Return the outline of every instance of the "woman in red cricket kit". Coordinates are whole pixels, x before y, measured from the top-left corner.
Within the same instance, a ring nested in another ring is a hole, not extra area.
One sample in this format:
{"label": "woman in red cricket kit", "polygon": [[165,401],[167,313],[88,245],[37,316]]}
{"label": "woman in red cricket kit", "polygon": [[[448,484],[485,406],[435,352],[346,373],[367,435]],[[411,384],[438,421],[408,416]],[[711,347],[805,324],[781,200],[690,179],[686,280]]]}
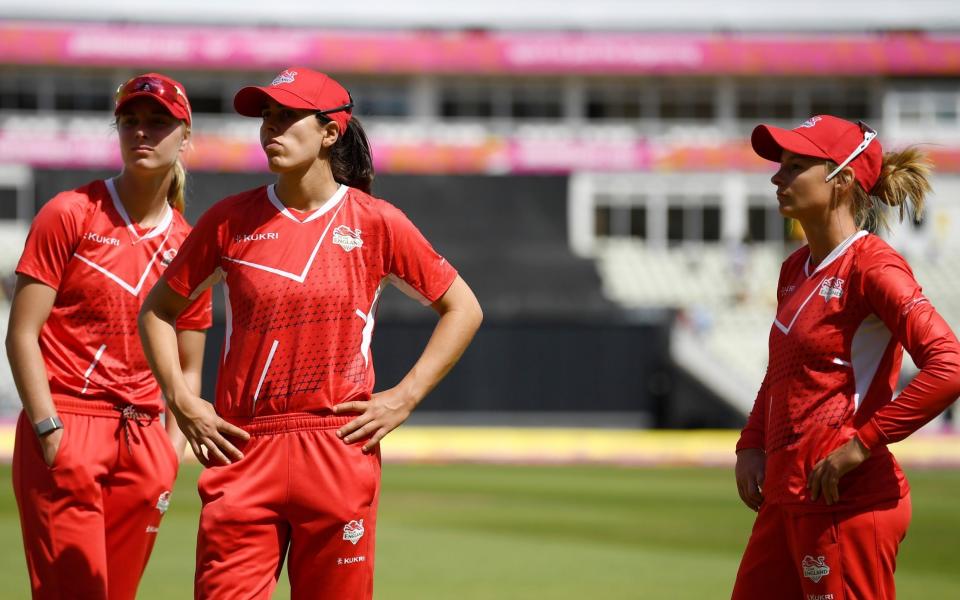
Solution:
{"label": "woman in red cricket kit", "polygon": [[[733,599],[872,600],[895,598],[895,559],[911,518],[909,485],[887,446],[906,437],[944,410],[960,393],[960,349],[956,337],[925,296],[905,260],[876,234],[886,223],[886,207],[895,207],[902,219],[907,202],[919,216],[928,190],[929,163],[917,148],[883,154],[876,132],[864,125],[821,114],[790,131],[762,124],[753,131],[752,146],[760,156],[781,165],[772,179],[782,215],[799,220],[809,243],[784,261],[777,289],[778,305],[769,340],[769,367],[737,447],[736,482],[743,502],[758,513],[734,586]],[[904,348],[921,371],[895,399],[894,394]]]}
{"label": "woman in red cricket kit", "polygon": [[[11,367],[24,407],[18,422],[13,463],[13,479],[34,598],[134,598],[170,496],[185,441],[173,418],[161,421],[165,405],[137,338],[137,318],[143,299],[177,252],[190,228],[183,216],[185,172],[180,161],[189,139],[191,119],[189,104],[182,85],[164,75],[149,73],[129,80],[117,91],[115,115],[123,167],[121,174],[57,195],[40,210],[32,225],[20,262],[6,343]],[[198,391],[205,331],[211,324],[210,297],[208,293],[191,302],[174,326],[185,385]]]}
{"label": "woman in red cricket kit", "polygon": [[[207,211],[162,280],[149,295],[141,314],[142,338],[155,373],[195,453],[207,466],[198,485],[203,504],[199,528],[195,588],[196,598],[269,598],[286,557],[293,598],[370,599],[373,591],[374,539],[380,476],[379,441],[402,422],[459,359],[483,319],[475,296],[450,264],[436,252],[400,210],[369,194],[374,170],[366,136],[352,113],[353,101],[341,84],[321,73],[298,66],[281,72],[269,86],[242,88],[233,105],[242,116],[261,117],[260,140],[277,183],[226,198]],[[370,347],[378,299],[389,282],[436,310],[440,319],[423,353],[406,376],[394,387],[373,394],[374,372]],[[173,321],[195,296],[222,280],[227,300],[227,326],[214,405],[207,403],[186,385],[178,363]]]}

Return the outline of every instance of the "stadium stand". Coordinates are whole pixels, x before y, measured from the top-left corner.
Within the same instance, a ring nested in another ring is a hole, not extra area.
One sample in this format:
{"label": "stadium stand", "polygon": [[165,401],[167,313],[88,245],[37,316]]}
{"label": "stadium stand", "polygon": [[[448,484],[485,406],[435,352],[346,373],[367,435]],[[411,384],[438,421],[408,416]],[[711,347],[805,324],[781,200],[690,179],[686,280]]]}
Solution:
{"label": "stadium stand", "polygon": [[[5,10],[0,25],[0,219],[21,231],[1,238],[0,269],[9,274],[23,228],[43,202],[57,192],[114,172],[118,165],[109,115],[112,89],[127,77],[149,70],[167,70],[186,84],[195,111],[187,217],[193,220],[216,199],[270,180],[256,139],[257,122],[232,114],[232,95],[241,84],[268,82],[280,68],[299,63],[329,71],[349,85],[371,140],[379,176],[374,191],[403,208],[476,289],[491,325],[458,368],[450,391],[438,390],[438,405],[480,410],[491,369],[508,370],[512,379],[488,394],[506,394],[488,405],[586,413],[591,388],[616,398],[614,375],[635,369],[641,379],[619,382],[630,396],[618,409],[608,396],[595,401],[611,414],[629,412],[633,423],[718,425],[731,422],[717,396],[742,420],[762,374],[777,268],[792,242],[770,196],[770,166],[752,154],[746,138],[757,121],[791,125],[821,111],[867,121],[880,131],[888,147],[927,142],[937,164],[936,196],[926,225],[894,235],[933,300],[955,325],[960,291],[954,259],[960,248],[960,151],[960,79],[954,58],[960,47],[955,15],[946,4],[923,0],[908,14],[881,6],[866,12],[852,4],[815,0],[787,23],[777,9],[740,1],[717,8],[696,0],[680,0],[670,6],[614,0],[557,11],[537,2],[520,7],[504,1],[462,7],[426,0],[410,10],[360,0],[334,15],[317,6],[291,12],[247,4],[229,12],[183,0],[134,9],[101,0],[76,5],[56,0],[40,0]],[[387,295],[377,322],[384,340],[413,335],[406,327],[430,322],[430,312]],[[377,351],[383,378],[402,371],[411,349]],[[595,375],[571,386],[525,384],[582,369]],[[592,343],[636,360],[583,350]],[[632,327],[646,347],[616,337]],[[696,6],[682,22],[673,17],[677,5]],[[16,402],[0,405],[4,414],[16,411]],[[578,358],[564,363],[560,350]],[[365,52],[342,52],[361,44]]]}

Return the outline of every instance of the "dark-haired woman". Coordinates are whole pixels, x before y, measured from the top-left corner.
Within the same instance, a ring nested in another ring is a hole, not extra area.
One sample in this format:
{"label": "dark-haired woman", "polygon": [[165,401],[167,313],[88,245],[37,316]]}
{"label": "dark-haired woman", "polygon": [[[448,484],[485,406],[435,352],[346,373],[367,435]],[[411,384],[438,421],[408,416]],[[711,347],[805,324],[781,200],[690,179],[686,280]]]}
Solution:
{"label": "dark-haired woman", "polygon": [[[155,374],[196,456],[208,466],[198,484],[203,503],[198,540],[195,588],[196,598],[267,598],[271,594],[286,556],[293,598],[368,599],[372,597],[375,525],[380,475],[379,441],[402,422],[459,359],[481,322],[481,309],[467,285],[397,208],[369,195],[374,172],[367,138],[353,114],[351,96],[336,80],[312,70],[296,67],[282,71],[269,86],[242,88],[233,105],[241,115],[261,117],[260,140],[277,183],[224,199],[205,213],[162,282],[150,293],[140,317],[143,342]],[[395,387],[373,394],[374,376],[370,345],[378,299],[385,284],[393,282],[441,315],[433,335],[416,364]],[[227,301],[227,327],[214,405],[205,402],[186,386],[176,360],[178,347],[172,324],[190,300],[219,280],[224,283]]]}
{"label": "dark-haired woman", "polygon": [[[137,338],[137,316],[143,300],[191,230],[183,216],[185,172],[180,160],[189,140],[192,113],[184,89],[178,82],[161,74],[149,73],[128,80],[116,92],[115,117],[123,169],[117,177],[93,182],[53,197],[35,217],[19,264],[7,338],[8,357],[24,408],[18,422],[13,463],[13,479],[34,598],[134,598],[170,497],[185,442],[173,418],[160,421],[165,405]],[[198,391],[206,328],[211,325],[210,294],[204,294],[183,311],[171,330],[180,350],[173,358],[185,374],[184,385]]]}

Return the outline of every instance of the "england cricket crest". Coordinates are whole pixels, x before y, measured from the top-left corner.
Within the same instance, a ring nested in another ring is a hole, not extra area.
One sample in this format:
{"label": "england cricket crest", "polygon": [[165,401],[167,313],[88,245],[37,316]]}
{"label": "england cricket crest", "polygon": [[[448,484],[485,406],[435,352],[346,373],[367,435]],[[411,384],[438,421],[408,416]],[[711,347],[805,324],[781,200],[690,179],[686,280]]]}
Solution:
{"label": "england cricket crest", "polygon": [[815,559],[811,555],[806,555],[802,561],[803,576],[808,578],[816,584],[824,577],[830,573],[830,568],[825,562],[825,556],[820,556]]}
{"label": "england cricket crest", "polygon": [[340,225],[335,228],[333,232],[333,243],[340,245],[347,253],[356,248],[362,247],[363,242],[360,236],[361,233],[359,229],[354,230],[345,225]]}
{"label": "england cricket crest", "polygon": [[165,251],[162,255],[161,262],[162,266],[167,267],[172,261],[176,256],[177,250],[172,248]]}
{"label": "england cricket crest", "polygon": [[286,83],[293,83],[298,73],[295,71],[288,70],[284,70],[271,82],[270,86],[275,86]]}
{"label": "england cricket crest", "polygon": [[163,515],[169,509],[171,493],[170,491],[164,491],[159,497],[156,506],[157,510]]}
{"label": "england cricket crest", "polygon": [[842,296],[844,285],[844,280],[840,278],[828,277],[823,280],[820,288],[819,295],[824,298],[824,302],[828,302],[832,298],[839,298]]}
{"label": "england cricket crest", "polygon": [[357,544],[364,534],[363,519],[358,520],[353,520],[343,526],[343,539],[350,542],[355,545]]}

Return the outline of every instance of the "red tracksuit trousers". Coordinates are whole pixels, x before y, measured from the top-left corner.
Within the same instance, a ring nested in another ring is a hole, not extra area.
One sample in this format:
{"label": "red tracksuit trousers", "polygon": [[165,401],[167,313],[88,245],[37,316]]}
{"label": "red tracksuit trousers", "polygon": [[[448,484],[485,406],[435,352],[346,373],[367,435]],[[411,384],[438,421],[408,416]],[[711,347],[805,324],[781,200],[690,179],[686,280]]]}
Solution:
{"label": "red tracksuit trousers", "polygon": [[292,600],[371,600],[373,591],[375,521],[380,483],[380,454],[363,455],[360,444],[348,445],[335,436],[338,428],[355,418],[296,414],[260,417],[246,421],[230,420],[252,435],[248,441],[238,445],[245,458],[230,465],[210,467],[203,472],[197,485],[203,504],[198,534],[195,597],[200,600],[246,600],[270,598],[287,557]]}
{"label": "red tracksuit trousers", "polygon": [[781,506],[764,504],[759,512],[738,572],[732,596],[734,600],[893,600],[895,596],[894,574],[899,546],[906,534],[911,515],[910,495],[900,500],[858,511],[805,512]]}
{"label": "red tracksuit trousers", "polygon": [[57,409],[65,427],[52,467],[45,463],[39,441],[23,412],[17,426],[13,463],[13,484],[19,510],[33,599],[133,600],[154,543],[161,518],[167,509],[179,462],[159,417],[120,412],[112,403],[93,401],[57,401]]}

